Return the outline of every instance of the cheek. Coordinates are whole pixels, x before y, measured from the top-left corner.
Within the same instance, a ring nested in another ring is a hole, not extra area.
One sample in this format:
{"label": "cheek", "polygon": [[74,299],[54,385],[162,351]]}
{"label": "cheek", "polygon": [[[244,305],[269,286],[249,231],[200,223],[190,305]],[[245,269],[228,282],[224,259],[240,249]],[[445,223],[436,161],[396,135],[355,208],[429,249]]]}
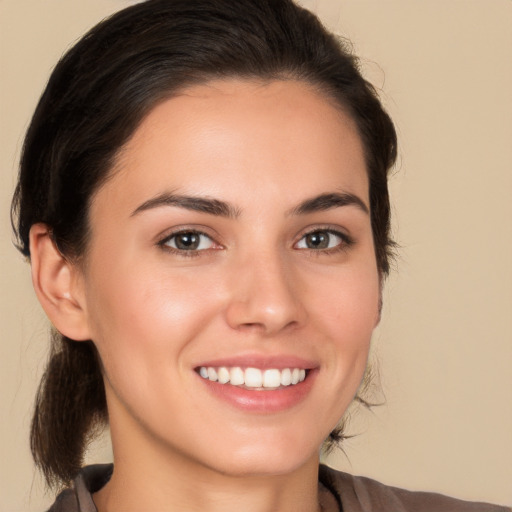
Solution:
{"label": "cheek", "polygon": [[331,333],[334,338],[339,338],[356,343],[369,337],[379,321],[380,283],[377,270],[368,265],[360,268],[351,268],[332,276],[325,276],[322,283],[315,283],[308,292],[312,312],[311,319],[324,325]]}
{"label": "cheek", "polygon": [[190,272],[166,272],[165,268],[156,273],[152,264],[145,268],[139,264],[136,273],[132,271],[133,266],[120,263],[114,268],[109,268],[105,265],[87,280],[87,301],[92,339],[98,349],[106,370],[113,365],[152,365],[161,363],[163,354],[178,353],[185,347],[188,341],[195,338],[217,309],[214,284]]}
{"label": "cheek", "polygon": [[322,347],[327,374],[332,378],[331,385],[339,401],[335,402],[332,417],[336,422],[356,392],[365,371],[372,333],[379,320],[380,285],[378,273],[369,266],[358,269],[351,268],[349,272],[325,283],[325,291],[322,295],[318,291],[312,296],[310,321],[315,325],[312,325],[313,331],[322,332],[324,343]]}

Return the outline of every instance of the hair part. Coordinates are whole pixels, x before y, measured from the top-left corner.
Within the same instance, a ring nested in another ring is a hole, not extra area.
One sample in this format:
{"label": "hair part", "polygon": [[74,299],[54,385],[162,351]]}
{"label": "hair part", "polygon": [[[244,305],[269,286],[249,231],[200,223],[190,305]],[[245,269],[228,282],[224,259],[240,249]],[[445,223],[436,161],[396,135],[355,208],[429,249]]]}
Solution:
{"label": "hair part", "polygon": [[[32,225],[40,222],[48,225],[58,248],[65,257],[78,260],[86,254],[89,235],[88,212],[92,196],[110,176],[119,153],[146,115],[159,103],[187,87],[218,79],[237,78],[272,80],[293,79],[310,84],[335,102],[354,120],[363,144],[369,179],[370,212],[377,266],[382,277],[387,276],[393,243],[390,237],[390,209],[386,177],[396,158],[396,134],[391,120],[382,107],[374,89],[361,75],[357,60],[347,45],[326,31],[314,15],[288,0],[148,0],[122,10],[97,25],[66,53],[55,68],[35,111],[23,144],[19,177],[12,204],[12,222],[18,249],[30,258],[29,232]],[[75,477],[82,463],[85,448],[94,428],[107,421],[107,412],[100,362],[92,342],[76,342],[55,333],[48,365],[38,391],[31,432],[32,454],[50,484],[67,483]]]}

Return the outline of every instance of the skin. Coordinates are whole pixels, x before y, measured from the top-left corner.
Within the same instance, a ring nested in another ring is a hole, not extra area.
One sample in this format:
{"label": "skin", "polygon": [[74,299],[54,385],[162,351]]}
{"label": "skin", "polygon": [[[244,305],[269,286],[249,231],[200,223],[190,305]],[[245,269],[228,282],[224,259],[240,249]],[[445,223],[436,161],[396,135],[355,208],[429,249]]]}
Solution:
{"label": "skin", "polygon": [[[229,80],[194,86],[159,105],[150,113],[121,152],[111,178],[95,194],[90,209],[91,240],[81,265],[58,261],[44,226],[36,226],[32,233],[36,289],[44,297],[44,283],[59,283],[60,300],[45,308],[59,330],[77,339],[93,339],[103,364],[115,464],[113,479],[94,497],[99,511],[176,510],[312,511],[318,509],[317,476],[319,448],[353,399],[365,370],[372,331],[379,320],[380,285],[369,215],[360,204],[332,205],[326,209],[297,213],[298,204],[323,194],[352,194],[369,210],[368,181],[361,142],[353,121],[330,101],[304,83],[289,81],[262,83]],[[247,411],[211,394],[195,370],[203,362],[232,356],[284,356],[300,357],[313,363],[315,376],[309,392],[296,404],[278,411]],[[194,211],[179,205],[147,204],[156,197],[169,193],[223,201],[231,206],[231,216]],[[170,248],[173,232],[185,229],[203,232],[201,250],[185,252]],[[320,231],[329,239],[329,249],[307,248],[305,234]],[[53,280],[43,278],[47,254],[54,255]]]}

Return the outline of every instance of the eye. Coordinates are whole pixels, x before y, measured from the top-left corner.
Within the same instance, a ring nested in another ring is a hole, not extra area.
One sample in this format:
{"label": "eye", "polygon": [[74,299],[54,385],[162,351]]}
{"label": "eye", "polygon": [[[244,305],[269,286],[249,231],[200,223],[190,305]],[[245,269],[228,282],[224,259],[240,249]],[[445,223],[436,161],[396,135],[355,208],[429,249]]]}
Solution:
{"label": "eye", "polygon": [[215,242],[207,235],[203,233],[195,231],[181,231],[183,232],[176,233],[164,239],[160,244],[165,247],[180,251],[200,251],[210,249],[216,246]]}
{"label": "eye", "polygon": [[331,230],[324,229],[320,230],[316,230],[308,233],[303,236],[296,245],[296,249],[325,250],[333,249],[351,244],[351,241],[347,235]]}

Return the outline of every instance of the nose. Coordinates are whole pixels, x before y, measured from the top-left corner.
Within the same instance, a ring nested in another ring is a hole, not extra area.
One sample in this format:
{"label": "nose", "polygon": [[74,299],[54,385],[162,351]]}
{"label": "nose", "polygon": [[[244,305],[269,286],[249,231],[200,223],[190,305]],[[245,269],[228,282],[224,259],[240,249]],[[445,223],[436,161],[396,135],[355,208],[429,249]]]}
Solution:
{"label": "nose", "polygon": [[256,331],[266,336],[270,336],[285,330],[298,327],[305,321],[306,313],[300,291],[300,282],[294,274],[290,265],[276,254],[270,254],[264,255],[260,253],[253,258],[247,258],[234,268],[231,278],[231,289],[230,300],[226,310],[226,319],[230,327],[237,330],[250,331]]}

